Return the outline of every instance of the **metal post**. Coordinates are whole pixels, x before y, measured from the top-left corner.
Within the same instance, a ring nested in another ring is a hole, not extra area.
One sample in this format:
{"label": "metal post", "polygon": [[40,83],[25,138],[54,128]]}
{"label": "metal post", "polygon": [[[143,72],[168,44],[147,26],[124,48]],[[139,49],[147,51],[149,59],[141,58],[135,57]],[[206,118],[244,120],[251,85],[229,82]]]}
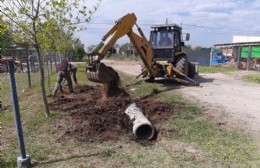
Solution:
{"label": "metal post", "polygon": [[248,46],[248,50],[247,63],[247,71],[251,70],[250,69],[250,65],[252,50],[252,46]]}
{"label": "metal post", "polygon": [[242,48],[240,45],[238,48],[237,61],[237,68],[239,71],[240,67],[240,61],[241,55],[242,51],[241,53],[242,49]]}
{"label": "metal post", "polygon": [[21,122],[19,107],[17,92],[16,88],[14,72],[14,65],[13,61],[8,61],[9,76],[11,92],[12,96],[13,108],[15,118],[15,122],[17,131],[18,139],[21,155],[21,157],[18,157],[17,160],[18,167],[29,167],[31,164],[30,157],[25,155],[27,154],[26,153],[24,143],[22,127]]}
{"label": "metal post", "polygon": [[28,59],[26,60],[27,66],[27,70],[28,80],[29,88],[31,88],[31,80],[30,71],[29,60]]}
{"label": "metal post", "polygon": [[212,62],[213,52],[215,47],[211,47],[210,58],[210,68],[212,66]]}

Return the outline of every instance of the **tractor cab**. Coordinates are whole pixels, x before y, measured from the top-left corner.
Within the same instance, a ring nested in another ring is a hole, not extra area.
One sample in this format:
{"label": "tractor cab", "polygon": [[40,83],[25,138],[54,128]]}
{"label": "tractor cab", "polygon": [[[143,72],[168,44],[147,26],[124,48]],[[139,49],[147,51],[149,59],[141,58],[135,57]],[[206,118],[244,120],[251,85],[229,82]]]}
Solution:
{"label": "tractor cab", "polygon": [[161,61],[174,62],[175,58],[175,53],[177,52],[181,52],[181,46],[185,44],[181,41],[181,34],[182,28],[179,26],[175,24],[165,24],[163,25],[155,25],[151,26],[150,41],[151,46],[152,44],[153,50],[153,56],[156,61]]}

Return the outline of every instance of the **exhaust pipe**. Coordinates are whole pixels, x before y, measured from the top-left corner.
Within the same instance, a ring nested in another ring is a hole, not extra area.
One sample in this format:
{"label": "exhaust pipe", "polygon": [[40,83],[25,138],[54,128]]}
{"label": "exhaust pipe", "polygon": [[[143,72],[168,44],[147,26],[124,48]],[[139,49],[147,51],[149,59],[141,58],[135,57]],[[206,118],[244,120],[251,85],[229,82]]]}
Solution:
{"label": "exhaust pipe", "polygon": [[133,103],[129,105],[125,112],[130,118],[132,121],[134,118],[133,125],[133,133],[137,139],[148,140],[149,140],[154,137],[155,132],[154,128],[150,122],[143,114],[140,108],[137,107],[136,103]]}

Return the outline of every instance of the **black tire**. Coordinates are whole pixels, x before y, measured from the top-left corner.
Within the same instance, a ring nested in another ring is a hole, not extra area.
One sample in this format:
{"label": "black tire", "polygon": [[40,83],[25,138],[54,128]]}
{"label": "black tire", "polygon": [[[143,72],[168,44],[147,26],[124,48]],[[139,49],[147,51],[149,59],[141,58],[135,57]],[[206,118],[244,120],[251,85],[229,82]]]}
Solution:
{"label": "black tire", "polygon": [[145,79],[145,82],[149,83],[153,83],[155,79],[154,77],[150,77],[147,79]]}
{"label": "black tire", "polygon": [[192,79],[195,77],[196,73],[196,71],[195,67],[196,69],[195,64],[189,62],[189,68],[188,77]]}
{"label": "black tire", "polygon": [[[175,67],[181,72],[186,75],[188,75],[189,65],[188,66],[188,61],[186,55],[181,55],[183,56],[179,56],[176,60],[175,63]],[[180,77],[178,74],[175,76]]]}
{"label": "black tire", "polygon": [[[155,77],[148,77],[149,73],[147,72],[141,76],[144,76],[142,77],[147,79],[144,79],[144,81],[149,83],[153,83],[155,79]],[[141,65],[141,72],[145,71],[146,69],[146,68],[143,62],[139,65]]]}

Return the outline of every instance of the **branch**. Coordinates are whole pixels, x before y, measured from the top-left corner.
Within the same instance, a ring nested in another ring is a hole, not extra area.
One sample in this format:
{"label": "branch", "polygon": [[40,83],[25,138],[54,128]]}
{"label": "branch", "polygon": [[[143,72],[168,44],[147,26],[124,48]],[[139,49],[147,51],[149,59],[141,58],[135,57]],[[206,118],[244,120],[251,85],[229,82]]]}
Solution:
{"label": "branch", "polygon": [[[40,5],[40,3],[41,5],[40,0],[37,1],[37,6],[35,9],[34,4],[34,0],[32,0],[31,3],[32,9],[31,10],[32,14],[32,18],[33,22],[35,22],[39,16],[39,11]],[[34,12],[35,10],[35,14],[34,16]]]}
{"label": "branch", "polygon": [[36,17],[40,16],[39,15],[40,2],[40,0],[38,0],[36,13]]}
{"label": "branch", "polygon": [[[22,8],[22,10],[26,11],[25,5],[24,7],[19,1],[17,1],[20,6],[21,7],[18,6],[17,5],[17,4],[13,2],[13,5],[19,10],[21,8]],[[32,19],[32,16],[26,12],[23,13],[23,14]]]}
{"label": "branch", "polygon": [[0,9],[0,12],[8,18],[14,23],[18,26],[25,30],[26,33],[33,36],[33,32],[25,27],[26,26],[21,25],[16,21],[4,12]]}
{"label": "branch", "polygon": [[[26,4],[22,5],[19,0],[17,1],[16,1],[21,7],[25,9],[25,5]],[[12,3],[17,7],[17,4],[16,6],[15,2]]]}
{"label": "branch", "polygon": [[34,0],[31,0],[31,11],[33,19],[32,17],[33,21],[34,19],[34,11],[33,13],[34,9]]}
{"label": "branch", "polygon": [[[94,11],[84,20],[88,20],[89,21],[75,22],[70,24],[69,27],[71,25],[75,25],[83,23],[89,22],[90,19],[97,10],[100,5],[102,0],[97,0],[99,1],[96,5],[95,7],[94,5]],[[83,16],[82,17],[83,19]]]}

